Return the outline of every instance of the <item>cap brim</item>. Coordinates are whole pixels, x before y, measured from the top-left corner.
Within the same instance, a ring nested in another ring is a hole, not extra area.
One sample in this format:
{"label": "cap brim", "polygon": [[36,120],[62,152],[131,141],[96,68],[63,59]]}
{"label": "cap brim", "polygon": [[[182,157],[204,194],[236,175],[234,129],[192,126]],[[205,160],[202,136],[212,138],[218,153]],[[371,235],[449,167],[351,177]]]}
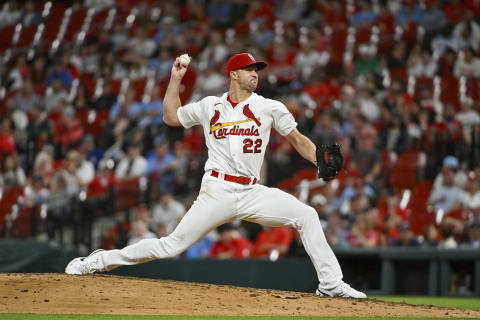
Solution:
{"label": "cap brim", "polygon": [[251,66],[256,66],[257,70],[258,71],[263,69],[267,67],[267,63],[263,62],[257,62],[250,64],[240,69],[244,69],[247,68]]}

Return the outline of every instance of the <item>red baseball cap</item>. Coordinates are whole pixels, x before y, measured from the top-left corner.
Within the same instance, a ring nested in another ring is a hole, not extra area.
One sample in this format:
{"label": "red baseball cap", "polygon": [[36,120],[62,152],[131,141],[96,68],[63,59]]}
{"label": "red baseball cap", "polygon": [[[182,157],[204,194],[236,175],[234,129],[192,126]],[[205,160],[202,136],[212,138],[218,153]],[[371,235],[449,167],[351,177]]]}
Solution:
{"label": "red baseball cap", "polygon": [[227,63],[226,70],[227,77],[229,76],[230,72],[231,71],[235,71],[239,69],[245,68],[253,65],[257,67],[257,71],[265,68],[268,65],[264,62],[260,61],[257,62],[254,58],[250,53],[240,53],[233,56],[229,59]]}

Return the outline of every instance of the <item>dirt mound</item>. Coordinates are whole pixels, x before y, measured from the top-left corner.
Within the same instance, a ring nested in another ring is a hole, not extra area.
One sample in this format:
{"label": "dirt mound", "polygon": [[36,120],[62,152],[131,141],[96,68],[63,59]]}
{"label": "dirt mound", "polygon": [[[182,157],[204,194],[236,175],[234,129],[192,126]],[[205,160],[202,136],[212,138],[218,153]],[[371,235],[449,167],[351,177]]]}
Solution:
{"label": "dirt mound", "polygon": [[266,290],[238,287],[121,277],[105,275],[73,276],[62,274],[0,274],[0,313],[48,313],[71,314],[128,314],[183,315],[249,315],[328,316],[426,317],[463,317],[480,318],[480,311],[464,310],[381,302],[374,300],[364,300],[320,298],[312,294],[272,290]]}

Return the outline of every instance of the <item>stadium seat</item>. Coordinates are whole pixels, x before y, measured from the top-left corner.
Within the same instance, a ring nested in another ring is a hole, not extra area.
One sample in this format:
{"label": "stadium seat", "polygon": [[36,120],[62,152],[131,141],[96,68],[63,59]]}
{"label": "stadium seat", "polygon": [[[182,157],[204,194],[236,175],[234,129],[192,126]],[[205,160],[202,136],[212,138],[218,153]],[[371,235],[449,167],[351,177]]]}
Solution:
{"label": "stadium seat", "polygon": [[33,26],[28,26],[23,28],[18,42],[17,45],[18,48],[22,48],[30,46],[32,43],[36,32],[38,27],[37,25],[31,25]]}
{"label": "stadium seat", "polygon": [[0,52],[2,52],[9,48],[12,42],[13,36],[15,29],[15,25],[10,25],[0,29],[0,34],[2,35],[0,38]]}

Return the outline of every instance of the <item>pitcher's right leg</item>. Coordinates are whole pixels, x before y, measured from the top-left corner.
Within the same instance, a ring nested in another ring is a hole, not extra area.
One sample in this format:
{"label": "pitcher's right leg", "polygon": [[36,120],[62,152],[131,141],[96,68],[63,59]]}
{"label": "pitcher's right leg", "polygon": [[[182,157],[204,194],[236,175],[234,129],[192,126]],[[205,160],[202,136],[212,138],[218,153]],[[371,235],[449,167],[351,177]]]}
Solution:
{"label": "pitcher's right leg", "polygon": [[169,236],[158,239],[146,239],[132,245],[126,247],[120,250],[101,250],[93,252],[90,256],[82,258],[77,258],[71,261],[64,272],[70,274],[86,274],[101,271],[108,271],[123,265],[132,265],[147,262],[152,260],[173,257],[181,253],[214,228],[222,224],[231,220],[235,211],[235,201],[233,193],[230,189],[230,186],[220,181],[206,178],[203,182],[200,194],[174,231]]}

